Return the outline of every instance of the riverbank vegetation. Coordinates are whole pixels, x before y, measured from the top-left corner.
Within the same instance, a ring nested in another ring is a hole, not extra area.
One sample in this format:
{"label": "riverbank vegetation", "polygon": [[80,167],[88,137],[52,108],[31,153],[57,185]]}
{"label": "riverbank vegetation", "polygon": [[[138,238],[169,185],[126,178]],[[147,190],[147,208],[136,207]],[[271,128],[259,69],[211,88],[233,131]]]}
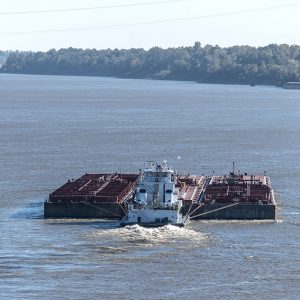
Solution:
{"label": "riverbank vegetation", "polygon": [[8,57],[10,53],[10,51],[0,51],[0,69],[3,64],[4,64]]}
{"label": "riverbank vegetation", "polygon": [[148,50],[138,49],[120,50],[116,49],[112,50],[80,49],[71,48],[56,50],[52,49],[46,52],[26,52],[12,51],[8,56],[0,71],[7,73],[44,74],[74,75],[107,76],[130,78],[142,78],[184,80],[193,80],[205,83],[261,84],[280,85],[287,81],[300,81],[300,45],[272,44],[263,47],[237,46],[224,48],[217,46],[208,45],[202,46],[198,41],[191,47],[183,47],[163,49],[156,46]]}

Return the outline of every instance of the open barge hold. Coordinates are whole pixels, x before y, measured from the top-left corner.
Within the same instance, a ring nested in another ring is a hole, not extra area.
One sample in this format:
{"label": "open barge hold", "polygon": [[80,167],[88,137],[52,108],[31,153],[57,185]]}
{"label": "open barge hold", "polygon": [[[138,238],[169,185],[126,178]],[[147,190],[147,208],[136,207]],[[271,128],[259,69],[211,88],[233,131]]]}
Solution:
{"label": "open barge hold", "polygon": [[[194,175],[184,176],[182,175],[177,177],[176,187],[178,191],[178,198],[183,202],[183,214],[188,215],[192,219],[275,219],[276,215],[276,208],[274,196],[269,176],[263,175],[236,174],[233,172],[228,175],[220,176],[200,176]],[[86,174],[76,180],[69,181],[61,187],[49,195],[49,199],[44,204],[44,214],[45,218],[105,218],[120,219],[126,214],[128,206],[133,200],[135,191],[139,181],[139,174],[123,174],[113,173],[111,174]]]}

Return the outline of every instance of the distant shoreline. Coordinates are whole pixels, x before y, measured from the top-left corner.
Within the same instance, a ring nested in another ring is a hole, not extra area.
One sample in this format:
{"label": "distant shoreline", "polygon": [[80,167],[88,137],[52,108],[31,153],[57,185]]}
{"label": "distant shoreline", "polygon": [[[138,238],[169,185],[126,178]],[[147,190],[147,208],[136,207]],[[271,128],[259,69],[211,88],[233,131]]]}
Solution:
{"label": "distant shoreline", "polygon": [[[81,77],[102,78],[112,79],[137,80],[142,80],[159,81],[163,81],[184,82],[188,82],[197,84],[218,85],[231,85],[246,86],[250,86],[250,84],[243,83],[239,83],[217,82],[200,82],[193,80],[183,80],[169,79],[147,78],[139,78],[127,77],[107,76],[87,75],[65,74],[48,74],[26,73],[15,73],[1,72],[0,70],[0,76],[3,75],[18,75],[39,76],[50,76],[71,77]],[[270,84],[257,84],[254,86],[262,86],[279,87],[283,87]]]}
{"label": "distant shoreline", "polygon": [[140,79],[184,81],[192,81],[209,84],[265,85],[274,86],[282,86],[287,82],[300,82],[300,45],[281,45],[271,44],[264,47],[236,46],[225,48],[217,46],[206,45],[202,48],[201,43],[197,42],[191,47],[183,47],[163,49],[156,46],[148,50],[140,49],[131,49],[127,50],[109,49],[104,50],[71,48],[56,50],[52,49],[46,52],[22,52],[16,51],[8,52],[2,52],[2,65],[0,69],[1,73],[43,75],[81,76],[122,78],[131,79]]}

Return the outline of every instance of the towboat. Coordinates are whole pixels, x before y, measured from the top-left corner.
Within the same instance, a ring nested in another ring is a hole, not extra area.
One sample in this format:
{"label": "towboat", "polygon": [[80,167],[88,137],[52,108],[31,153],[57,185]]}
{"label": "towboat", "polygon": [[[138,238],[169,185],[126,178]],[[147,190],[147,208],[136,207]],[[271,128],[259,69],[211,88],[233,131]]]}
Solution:
{"label": "towboat", "polygon": [[128,211],[121,221],[121,226],[133,225],[137,224],[146,227],[160,227],[168,224],[183,227],[184,225],[184,219],[182,213],[182,201],[178,199],[179,188],[176,187],[177,177],[177,172],[171,168],[169,168],[166,160],[162,164],[152,161],[146,163],[145,169],[140,171],[138,184],[135,193],[134,199],[128,206]]}

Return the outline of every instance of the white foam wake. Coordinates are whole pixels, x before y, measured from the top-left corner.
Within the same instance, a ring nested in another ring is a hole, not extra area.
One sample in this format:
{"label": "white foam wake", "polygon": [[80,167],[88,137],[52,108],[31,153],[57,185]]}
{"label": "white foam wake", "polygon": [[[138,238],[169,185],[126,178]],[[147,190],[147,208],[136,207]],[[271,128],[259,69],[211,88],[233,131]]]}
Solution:
{"label": "white foam wake", "polygon": [[138,243],[152,245],[167,244],[176,243],[178,244],[188,242],[186,241],[193,242],[192,245],[200,245],[203,241],[208,239],[208,236],[204,233],[193,230],[186,228],[182,228],[170,225],[165,226],[157,228],[145,228],[138,225],[133,225],[120,228],[102,230],[98,230],[92,233],[93,236],[104,239],[116,239],[121,240],[128,243]]}

